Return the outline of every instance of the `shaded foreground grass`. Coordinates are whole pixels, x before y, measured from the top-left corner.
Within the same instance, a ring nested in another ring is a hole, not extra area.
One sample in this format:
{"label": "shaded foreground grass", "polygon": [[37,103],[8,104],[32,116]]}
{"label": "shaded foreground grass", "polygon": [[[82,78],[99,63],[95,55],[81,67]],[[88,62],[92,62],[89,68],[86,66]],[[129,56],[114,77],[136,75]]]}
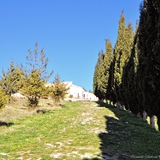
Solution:
{"label": "shaded foreground grass", "polygon": [[[65,102],[65,107],[59,108],[45,107],[45,109],[49,109],[48,112],[43,112],[39,114],[35,113],[26,117],[21,117],[18,119],[13,118],[14,121],[8,122],[5,122],[13,124],[9,126],[5,125],[0,127],[1,130],[0,135],[0,159],[14,160],[15,159],[30,159],[34,160],[41,159],[48,160],[52,159],[67,160],[77,160],[81,159],[85,160],[102,159],[99,155],[103,155],[107,159],[113,160],[112,159],[151,159],[160,158],[160,134],[149,127],[148,123],[144,122],[133,115],[126,112],[105,104],[102,102],[98,108],[96,102]],[[41,104],[40,110],[43,109],[43,104]]]}
{"label": "shaded foreground grass", "polygon": [[107,133],[100,133],[99,136],[101,140],[101,150],[103,154],[109,156],[111,160],[112,159],[127,159],[125,160],[132,159],[145,159],[149,160],[154,159],[160,159],[160,133],[157,131],[151,128],[147,122],[142,121],[142,119],[138,118],[134,115],[123,110],[120,110],[115,107],[101,103],[101,106],[105,107],[114,113],[117,118],[107,115],[105,116],[106,122],[106,127]]}

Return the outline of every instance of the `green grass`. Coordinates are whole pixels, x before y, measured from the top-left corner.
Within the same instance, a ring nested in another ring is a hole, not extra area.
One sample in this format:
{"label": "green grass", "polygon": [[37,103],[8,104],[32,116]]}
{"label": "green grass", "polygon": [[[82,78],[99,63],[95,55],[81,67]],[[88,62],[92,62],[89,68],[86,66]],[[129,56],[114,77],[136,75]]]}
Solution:
{"label": "green grass", "polygon": [[[9,160],[21,159],[25,160],[29,159],[36,160],[49,160],[53,159],[60,160],[78,160],[82,159],[84,160],[91,159],[98,160],[103,159],[99,156],[102,154],[110,159],[133,159],[137,158],[148,159],[157,158],[154,156],[160,156],[160,133],[150,128],[147,122],[145,122],[131,114],[113,107],[102,103],[101,106],[97,107],[97,103],[93,102],[66,102],[63,107],[53,107],[48,104],[52,103],[47,101],[46,105],[43,100],[38,110],[46,110],[45,114],[41,113],[37,114],[36,111],[28,111],[23,108],[15,105],[9,107],[16,109],[18,118],[16,118],[12,113],[7,122],[13,124],[9,126],[0,126],[0,159]],[[0,115],[0,120],[4,116],[3,111]],[[22,113],[22,109],[26,114]]]}
{"label": "green grass", "polygon": [[37,159],[69,159],[67,160],[76,159],[81,159],[91,157],[96,157],[100,159],[99,155],[101,153],[99,149],[100,144],[100,140],[98,136],[99,132],[105,132],[105,120],[103,115],[107,114],[114,115],[111,111],[107,110],[104,108],[97,108],[95,103],[85,102],[70,102],[65,104],[65,107],[52,109],[51,111],[44,114],[35,114],[19,119],[15,120],[13,125],[9,127],[1,127],[0,138],[0,158],[7,159],[30,159],[28,158]]}

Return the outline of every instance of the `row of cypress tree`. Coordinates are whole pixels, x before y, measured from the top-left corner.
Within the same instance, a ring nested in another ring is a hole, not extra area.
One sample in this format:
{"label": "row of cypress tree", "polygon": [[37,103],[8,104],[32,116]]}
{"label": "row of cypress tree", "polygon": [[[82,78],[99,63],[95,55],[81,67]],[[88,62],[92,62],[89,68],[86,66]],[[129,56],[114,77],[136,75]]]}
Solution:
{"label": "row of cypress tree", "polygon": [[154,127],[154,119],[156,115],[158,121],[158,125],[160,129],[160,88],[159,90],[160,82],[160,18],[160,0],[144,0],[140,6],[140,15],[139,24],[137,23],[136,29],[134,32],[132,27],[132,23],[129,23],[126,27],[124,13],[122,12],[119,22],[118,37],[113,49],[110,40],[106,40],[106,52],[101,51],[99,54],[97,63],[95,67],[94,75],[93,80],[93,86],[94,94],[101,100],[105,99],[111,101],[115,104],[116,103],[118,107],[125,108],[135,114],[143,117],[143,120],[146,120],[147,114],[151,119],[151,127],[155,128]]}

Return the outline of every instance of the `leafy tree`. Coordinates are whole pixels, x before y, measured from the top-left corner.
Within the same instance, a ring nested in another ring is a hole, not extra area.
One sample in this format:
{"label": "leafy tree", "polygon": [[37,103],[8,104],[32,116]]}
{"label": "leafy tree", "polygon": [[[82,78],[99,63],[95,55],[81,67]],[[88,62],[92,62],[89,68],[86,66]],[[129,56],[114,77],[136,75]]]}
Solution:
{"label": "leafy tree", "polygon": [[56,75],[55,79],[52,86],[49,88],[49,94],[55,103],[60,103],[60,101],[64,99],[68,92],[69,88],[68,86],[67,88],[67,84],[64,84],[66,83],[60,81],[60,79],[59,75]]}
{"label": "leafy tree", "polygon": [[28,98],[30,108],[31,106],[36,107],[38,104],[39,98],[46,94],[46,90],[44,86],[44,85],[49,78],[50,78],[53,73],[53,70],[52,72],[48,74],[47,69],[48,61],[48,57],[47,59],[43,49],[39,52],[38,51],[38,43],[36,43],[35,46],[34,53],[33,53],[29,50],[28,49],[29,56],[26,57],[27,62],[26,63],[28,66],[28,68],[22,65],[23,70],[25,74],[25,78],[23,87],[21,90]]}
{"label": "leafy tree", "polygon": [[27,67],[24,67],[22,64],[22,67],[27,76],[31,74],[33,70],[34,71],[35,71],[39,73],[40,77],[40,79],[46,81],[52,76],[53,72],[52,70],[51,73],[48,73],[47,70],[48,63],[49,61],[44,52],[44,49],[41,49],[40,53],[38,50],[38,42],[36,42],[35,45],[34,53],[30,50],[28,50],[28,54],[30,55],[26,56],[27,63],[26,61]]}
{"label": "leafy tree", "polygon": [[34,70],[33,69],[31,73],[28,77],[27,75],[24,81],[24,85],[22,89],[21,88],[21,92],[28,98],[28,104],[29,102],[28,106],[29,108],[33,108],[37,107],[40,96],[41,98],[45,93],[46,89],[45,86],[45,82],[40,79],[40,75],[39,72],[38,72]]}
{"label": "leafy tree", "polygon": [[6,95],[11,96],[11,94],[16,92],[21,88],[23,84],[22,81],[23,83],[23,78],[24,74],[23,73],[19,68],[18,66],[15,66],[13,61],[11,61],[10,66],[10,67],[6,73],[3,69],[2,71],[2,75],[3,75],[1,79],[0,84],[1,88],[2,88]]}
{"label": "leafy tree", "polygon": [[0,89],[0,110],[4,108],[7,102],[7,98],[5,94],[1,88]]}

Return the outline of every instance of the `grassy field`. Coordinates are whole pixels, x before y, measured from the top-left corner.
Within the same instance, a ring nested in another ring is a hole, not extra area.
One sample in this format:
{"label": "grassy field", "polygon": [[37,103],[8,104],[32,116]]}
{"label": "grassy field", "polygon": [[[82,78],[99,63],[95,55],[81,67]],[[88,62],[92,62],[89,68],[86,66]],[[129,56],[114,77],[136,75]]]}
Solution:
{"label": "grassy field", "polygon": [[[149,127],[148,123],[141,120],[133,115],[126,112],[105,104],[98,104],[95,102],[66,102],[60,107],[53,107],[51,100],[40,100],[40,107],[34,110],[27,110],[25,106],[25,100],[19,100],[6,107],[3,112],[0,113],[1,126],[0,127],[0,159],[9,160],[43,160],[48,160],[52,159],[61,160],[81,160],[79,159],[88,160],[102,159],[102,156],[109,160],[130,159],[151,159],[160,158],[160,133]],[[40,111],[38,114],[36,110]]]}

